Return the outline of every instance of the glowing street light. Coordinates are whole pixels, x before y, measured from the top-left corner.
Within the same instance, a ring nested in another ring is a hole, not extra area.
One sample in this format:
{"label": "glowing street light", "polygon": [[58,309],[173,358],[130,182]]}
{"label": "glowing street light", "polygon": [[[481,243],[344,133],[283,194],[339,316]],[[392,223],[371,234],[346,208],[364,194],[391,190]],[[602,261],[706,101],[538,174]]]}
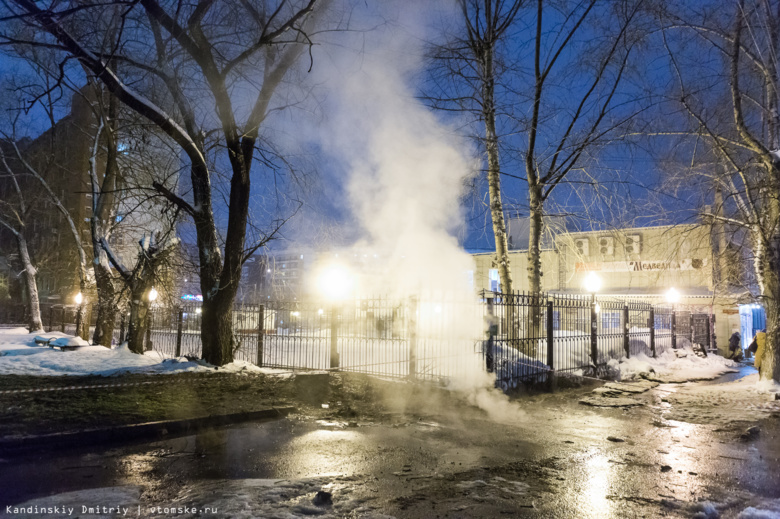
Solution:
{"label": "glowing street light", "polygon": [[159,294],[158,293],[154,287],[152,287],[149,292],[148,294],[148,298],[150,302],[154,302],[157,298]]}
{"label": "glowing street light", "polygon": [[74,300],[77,305],[81,305],[84,301],[83,293],[79,292],[74,296]]}
{"label": "glowing street light", "polygon": [[602,279],[594,272],[592,271],[585,277],[583,285],[586,291],[587,292],[595,295],[602,287]]}
{"label": "glowing street light", "polygon": [[667,302],[673,305],[680,301],[680,295],[678,291],[674,288],[670,288],[666,293],[666,298]]}
{"label": "glowing street light", "polygon": [[344,299],[352,291],[353,285],[353,279],[348,270],[343,265],[333,264],[323,269],[320,273],[317,283],[318,290],[322,296],[331,301],[338,301]]}

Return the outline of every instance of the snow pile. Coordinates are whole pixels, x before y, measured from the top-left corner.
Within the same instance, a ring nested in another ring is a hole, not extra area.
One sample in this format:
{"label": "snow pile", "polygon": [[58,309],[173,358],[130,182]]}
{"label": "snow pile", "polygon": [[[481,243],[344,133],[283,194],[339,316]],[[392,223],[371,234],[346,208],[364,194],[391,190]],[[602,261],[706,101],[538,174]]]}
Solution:
{"label": "snow pile", "polygon": [[[211,372],[215,368],[201,362],[189,361],[185,358],[166,359],[158,352],[150,351],[142,355],[131,353],[126,343],[111,349],[100,346],[91,346],[84,340],[56,332],[39,335],[38,339],[56,337],[52,344],[80,346],[73,351],[63,351],[35,343],[36,335],[28,333],[24,327],[11,329],[0,329],[0,376],[8,374],[42,376],[77,375],[95,375],[108,376],[126,373],[159,374],[190,372]],[[270,372],[242,361],[238,361],[218,369],[230,372]]]}
{"label": "snow pile", "polygon": [[[766,418],[768,413],[780,413],[780,400],[775,400],[776,395],[780,392],[780,385],[769,386],[758,383],[758,374],[754,373],[732,382],[708,385],[671,385],[662,387],[667,393],[664,398],[670,407],[664,414],[665,419],[698,424],[716,424],[720,427]],[[770,387],[774,391],[767,391],[766,387]]]}
{"label": "snow pile", "polygon": [[642,376],[665,382],[678,382],[713,379],[722,374],[730,372],[736,372],[739,364],[718,355],[711,354],[706,357],[698,357],[690,347],[676,350],[669,350],[659,353],[655,359],[643,353],[635,354],[631,358],[613,359],[609,360],[607,364],[610,374],[618,380],[632,380]]}

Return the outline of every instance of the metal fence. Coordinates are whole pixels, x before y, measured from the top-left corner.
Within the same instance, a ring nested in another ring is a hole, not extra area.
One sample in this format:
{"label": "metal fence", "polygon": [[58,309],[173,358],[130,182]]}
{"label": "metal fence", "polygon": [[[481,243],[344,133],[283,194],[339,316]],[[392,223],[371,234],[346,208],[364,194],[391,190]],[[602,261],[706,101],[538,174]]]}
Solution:
{"label": "metal fence", "polygon": [[[714,346],[712,316],[686,312],[642,302],[569,295],[482,292],[475,300],[463,301],[442,294],[400,299],[381,297],[359,299],[338,304],[331,303],[270,301],[261,305],[235,305],[233,312],[233,325],[236,344],[235,359],[266,367],[308,370],[334,369],[397,378],[441,380],[473,372],[476,366],[495,374],[497,383],[506,389],[521,383],[553,381],[552,375],[582,374],[603,375],[610,359],[639,355],[656,356],[665,350],[693,343]],[[145,349],[158,351],[163,357],[201,357],[201,303],[193,302],[173,308],[151,307]],[[42,319],[47,330],[76,334],[77,305],[42,305]],[[24,310],[20,305],[0,306],[0,323],[24,323]],[[116,344],[125,338],[127,315],[119,315],[113,339]],[[84,319],[94,327],[95,313],[87,306]]]}

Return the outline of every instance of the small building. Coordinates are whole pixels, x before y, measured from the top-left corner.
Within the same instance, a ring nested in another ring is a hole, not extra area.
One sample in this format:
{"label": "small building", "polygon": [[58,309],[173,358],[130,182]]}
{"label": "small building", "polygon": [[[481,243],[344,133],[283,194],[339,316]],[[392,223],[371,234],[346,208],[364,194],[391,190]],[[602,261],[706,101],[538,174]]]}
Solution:
{"label": "small building", "polygon": [[[712,316],[716,347],[725,352],[730,334],[743,328],[743,342],[747,329],[742,324],[740,304],[751,303],[743,279],[726,279],[720,271],[723,264],[715,247],[710,225],[698,224],[655,226],[598,231],[570,232],[561,225],[553,227],[542,241],[541,261],[542,267],[542,289],[547,292],[569,294],[584,294],[584,278],[591,272],[597,273],[603,282],[597,297],[620,300],[639,300],[655,304],[669,304],[666,293],[673,287],[679,294],[679,301],[673,304],[677,310],[691,314]],[[495,253],[475,253],[474,277],[476,289],[501,292]],[[510,250],[510,260],[514,291],[528,290],[527,271],[527,237],[522,249]],[[510,219],[510,237],[515,229],[527,230],[526,220]],[[734,268],[734,261],[729,261],[730,270],[744,273],[748,267]]]}

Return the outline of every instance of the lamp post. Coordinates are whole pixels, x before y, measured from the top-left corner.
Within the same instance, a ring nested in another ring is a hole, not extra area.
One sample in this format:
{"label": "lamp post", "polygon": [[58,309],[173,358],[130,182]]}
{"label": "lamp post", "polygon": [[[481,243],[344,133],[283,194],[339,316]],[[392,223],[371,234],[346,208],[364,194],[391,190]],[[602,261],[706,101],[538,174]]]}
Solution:
{"label": "lamp post", "polygon": [[680,297],[679,293],[676,289],[672,287],[666,293],[666,298],[667,302],[671,305],[672,309],[670,328],[671,328],[671,344],[673,349],[677,349],[676,332],[676,317],[675,304],[679,301]]}
{"label": "lamp post", "polygon": [[597,315],[600,311],[600,307],[596,300],[596,294],[601,288],[602,284],[602,280],[595,272],[590,271],[584,280],[584,287],[587,292],[591,293],[591,335],[591,358],[594,366],[598,365],[598,332]]}
{"label": "lamp post", "polygon": [[340,364],[338,349],[338,325],[339,303],[351,293],[353,288],[353,279],[346,267],[336,263],[334,263],[320,270],[318,278],[318,290],[320,294],[331,303],[330,344],[330,368],[338,368]]}
{"label": "lamp post", "polygon": [[81,330],[83,318],[85,299],[82,293],[78,292],[74,297],[74,302],[78,305],[76,317],[76,328],[75,335],[80,337],[82,334],[82,330]]}

